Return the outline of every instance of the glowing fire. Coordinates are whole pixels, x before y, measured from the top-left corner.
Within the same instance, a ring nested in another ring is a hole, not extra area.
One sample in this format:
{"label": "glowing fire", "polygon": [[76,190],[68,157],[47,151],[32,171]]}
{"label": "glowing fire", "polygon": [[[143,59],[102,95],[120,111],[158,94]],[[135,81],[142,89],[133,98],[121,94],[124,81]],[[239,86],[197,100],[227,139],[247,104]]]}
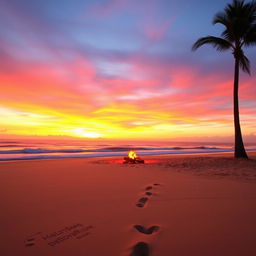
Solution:
{"label": "glowing fire", "polygon": [[137,156],[135,152],[133,151],[129,151],[128,154],[128,156],[125,156],[124,159],[125,161],[122,163],[127,164],[143,164],[145,163],[144,160]]}
{"label": "glowing fire", "polygon": [[128,157],[132,159],[136,159],[137,156],[135,152],[133,151],[129,151],[128,156]]}

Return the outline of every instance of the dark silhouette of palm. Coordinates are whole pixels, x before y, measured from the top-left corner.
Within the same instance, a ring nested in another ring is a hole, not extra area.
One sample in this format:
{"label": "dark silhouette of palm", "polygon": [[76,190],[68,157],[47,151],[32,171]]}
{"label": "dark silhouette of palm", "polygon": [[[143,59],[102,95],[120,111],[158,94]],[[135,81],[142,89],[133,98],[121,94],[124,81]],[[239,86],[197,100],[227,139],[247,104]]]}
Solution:
{"label": "dark silhouette of palm", "polygon": [[241,132],[239,116],[238,90],[239,84],[239,71],[240,67],[246,73],[250,74],[250,63],[248,59],[244,54],[243,47],[246,47],[256,45],[256,2],[254,1],[247,3],[242,0],[233,0],[232,3],[227,5],[223,12],[220,12],[216,14],[213,20],[213,24],[219,23],[224,25],[224,30],[221,35],[221,37],[217,37],[211,36],[203,37],[197,40],[192,47],[193,52],[204,44],[210,44],[219,51],[231,50],[235,59],[234,80],[233,96],[234,108],[234,117],[235,139],[235,158],[248,158],[244,146]]}

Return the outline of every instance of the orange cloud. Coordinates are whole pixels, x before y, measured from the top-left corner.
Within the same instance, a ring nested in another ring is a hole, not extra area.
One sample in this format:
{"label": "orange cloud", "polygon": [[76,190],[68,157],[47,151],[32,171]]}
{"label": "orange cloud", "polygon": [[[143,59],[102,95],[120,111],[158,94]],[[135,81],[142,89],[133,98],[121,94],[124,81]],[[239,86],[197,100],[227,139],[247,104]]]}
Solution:
{"label": "orange cloud", "polygon": [[[100,137],[112,139],[125,138],[145,139],[160,138],[172,138],[205,135],[227,135],[233,132],[232,107],[232,79],[227,79],[221,74],[207,74],[203,75],[195,68],[185,65],[165,65],[157,63],[148,63],[140,58],[128,58],[126,69],[122,70],[128,74],[124,77],[105,77],[98,74],[98,66],[91,61],[81,57],[77,57],[72,61],[55,64],[31,63],[16,63],[17,69],[12,73],[4,72],[0,73],[1,87],[0,97],[1,103],[1,115],[0,122],[3,128],[2,133],[8,134],[39,135],[56,135],[86,137],[93,138]],[[243,107],[243,99],[242,102],[241,119],[246,134],[250,134],[255,129],[252,108],[248,106]],[[247,105],[252,101],[252,81],[248,80],[241,84],[241,98],[247,100]]]}

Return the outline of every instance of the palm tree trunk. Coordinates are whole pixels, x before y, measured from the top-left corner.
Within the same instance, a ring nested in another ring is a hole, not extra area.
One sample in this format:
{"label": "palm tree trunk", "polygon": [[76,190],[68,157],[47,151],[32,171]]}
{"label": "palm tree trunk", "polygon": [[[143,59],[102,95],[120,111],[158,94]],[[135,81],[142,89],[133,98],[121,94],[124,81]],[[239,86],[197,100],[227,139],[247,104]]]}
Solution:
{"label": "palm tree trunk", "polygon": [[234,83],[233,99],[234,103],[234,119],[235,139],[235,150],[234,154],[235,158],[248,158],[244,146],[241,132],[239,116],[239,105],[238,96],[239,76],[239,62],[238,58],[235,58],[235,64]]}

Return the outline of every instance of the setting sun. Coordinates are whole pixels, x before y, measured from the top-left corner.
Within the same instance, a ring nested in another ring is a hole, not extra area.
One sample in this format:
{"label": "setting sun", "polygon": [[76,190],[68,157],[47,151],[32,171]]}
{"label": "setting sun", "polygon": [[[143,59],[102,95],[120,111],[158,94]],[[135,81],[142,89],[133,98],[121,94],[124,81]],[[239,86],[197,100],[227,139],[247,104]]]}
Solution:
{"label": "setting sun", "polygon": [[86,129],[81,128],[77,128],[73,130],[69,133],[72,135],[81,137],[94,138],[98,138],[102,135],[96,132],[88,131],[84,130]]}

